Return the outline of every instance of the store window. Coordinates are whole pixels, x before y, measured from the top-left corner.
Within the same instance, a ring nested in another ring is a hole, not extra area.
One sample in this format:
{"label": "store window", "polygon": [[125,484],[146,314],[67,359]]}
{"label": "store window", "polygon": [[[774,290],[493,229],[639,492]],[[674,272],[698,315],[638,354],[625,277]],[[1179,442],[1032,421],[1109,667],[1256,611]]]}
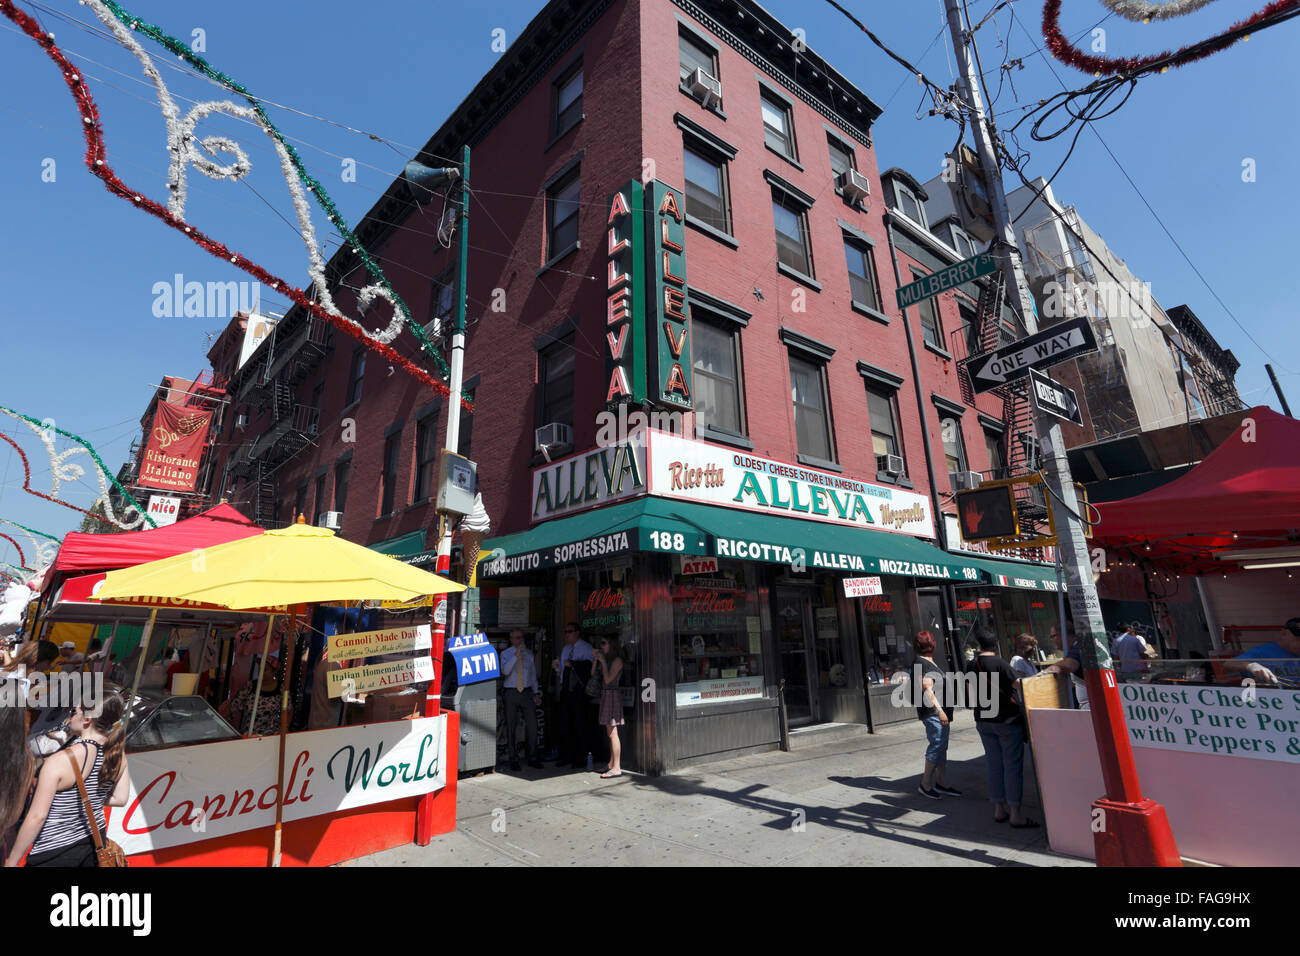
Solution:
{"label": "store window", "polygon": [[[862,616],[864,641],[866,645],[864,658],[868,684],[873,687],[887,687],[907,679],[910,669],[916,658],[914,647],[918,615],[915,606],[915,594],[907,587],[907,579],[895,576],[883,576],[881,594],[856,599]],[[936,639],[942,639],[942,635],[936,634]]]}
{"label": "store window", "polygon": [[676,652],[676,702],[678,706],[702,706],[765,696],[760,610],[757,589],[757,565],[720,559],[717,572],[709,575],[674,575],[671,589]]}

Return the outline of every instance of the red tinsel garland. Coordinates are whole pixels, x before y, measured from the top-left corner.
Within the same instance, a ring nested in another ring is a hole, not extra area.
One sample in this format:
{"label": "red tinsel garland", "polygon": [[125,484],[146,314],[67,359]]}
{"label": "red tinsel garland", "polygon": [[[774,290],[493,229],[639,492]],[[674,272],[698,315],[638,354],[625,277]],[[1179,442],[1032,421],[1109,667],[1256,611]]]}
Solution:
{"label": "red tinsel garland", "polygon": [[20,558],[20,562],[25,568],[26,564],[26,559],[20,545],[11,537],[4,533],[0,533],[0,538],[1,538],[10,542],[18,552]]}
{"label": "red tinsel garland", "polygon": [[43,493],[30,487],[30,464],[22,448],[10,436],[0,432],[0,438],[12,446],[19,455],[24,467],[24,481],[22,490],[30,494],[72,509],[84,514],[93,516],[105,524],[112,524],[106,517]]}
{"label": "red tinsel garland", "polygon": [[1043,13],[1043,33],[1047,46],[1057,59],[1082,71],[1100,75],[1115,75],[1143,69],[1166,60],[1169,67],[1179,67],[1205,58],[1235,44],[1242,37],[1232,35],[1237,31],[1251,27],[1281,12],[1296,8],[1300,0],[1278,0],[1209,41],[1185,46],[1174,52],[1168,51],[1145,57],[1111,58],[1094,56],[1077,49],[1063,34],[1058,23],[1062,0],[1046,0]]}
{"label": "red tinsel garland", "polygon": [[[87,145],[85,160],[88,169],[102,180],[110,192],[130,201],[171,227],[183,233],[211,254],[228,261],[303,307],[313,315],[329,323],[443,396],[449,396],[449,388],[391,348],[366,336],[360,327],[320,307],[301,291],[244,257],[236,255],[225,245],[207,236],[170,212],[167,208],[126,186],[107,163],[105,146],[96,103],[74,67],[48,34],[28,15],[15,7],[11,0],[0,0],[0,10],[41,46],[63,71],[64,80],[76,101],[83,120]],[[472,412],[474,404],[462,397],[462,407]]]}

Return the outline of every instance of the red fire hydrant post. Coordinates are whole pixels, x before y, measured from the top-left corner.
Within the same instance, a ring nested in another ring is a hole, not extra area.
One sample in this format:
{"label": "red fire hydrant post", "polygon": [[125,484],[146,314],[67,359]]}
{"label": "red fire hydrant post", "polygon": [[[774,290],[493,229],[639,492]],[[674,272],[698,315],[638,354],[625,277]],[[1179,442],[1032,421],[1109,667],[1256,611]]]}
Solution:
{"label": "red fire hydrant post", "polygon": [[1179,867],[1181,859],[1163,806],[1142,795],[1114,671],[1101,667],[1084,671],[1106,795],[1092,802],[1092,821],[1097,866]]}

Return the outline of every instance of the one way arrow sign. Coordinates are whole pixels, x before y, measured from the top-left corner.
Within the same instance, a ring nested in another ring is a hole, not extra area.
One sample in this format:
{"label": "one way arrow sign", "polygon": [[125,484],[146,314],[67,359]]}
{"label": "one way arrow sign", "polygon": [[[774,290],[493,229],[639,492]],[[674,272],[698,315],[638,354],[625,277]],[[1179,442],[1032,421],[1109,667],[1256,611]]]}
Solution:
{"label": "one way arrow sign", "polygon": [[1080,410],[1075,392],[1035,369],[1029,371],[1031,397],[1036,407],[1066,421],[1079,425],[1083,424]]}
{"label": "one way arrow sign", "polygon": [[1083,316],[1057,324],[995,351],[970,357],[963,362],[975,393],[986,392],[1026,376],[1031,368],[1044,368],[1097,350],[1098,347],[1087,316]]}

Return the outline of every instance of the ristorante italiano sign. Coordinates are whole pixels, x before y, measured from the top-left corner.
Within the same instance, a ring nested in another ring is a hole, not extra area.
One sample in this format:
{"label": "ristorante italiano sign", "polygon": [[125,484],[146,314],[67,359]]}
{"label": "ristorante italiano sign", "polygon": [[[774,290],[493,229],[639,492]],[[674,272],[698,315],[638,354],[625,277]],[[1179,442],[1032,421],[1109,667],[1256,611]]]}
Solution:
{"label": "ristorante italiano sign", "polygon": [[780,462],[656,431],[649,431],[649,494],[782,516],[931,538],[936,531],[926,496],[798,465]]}

